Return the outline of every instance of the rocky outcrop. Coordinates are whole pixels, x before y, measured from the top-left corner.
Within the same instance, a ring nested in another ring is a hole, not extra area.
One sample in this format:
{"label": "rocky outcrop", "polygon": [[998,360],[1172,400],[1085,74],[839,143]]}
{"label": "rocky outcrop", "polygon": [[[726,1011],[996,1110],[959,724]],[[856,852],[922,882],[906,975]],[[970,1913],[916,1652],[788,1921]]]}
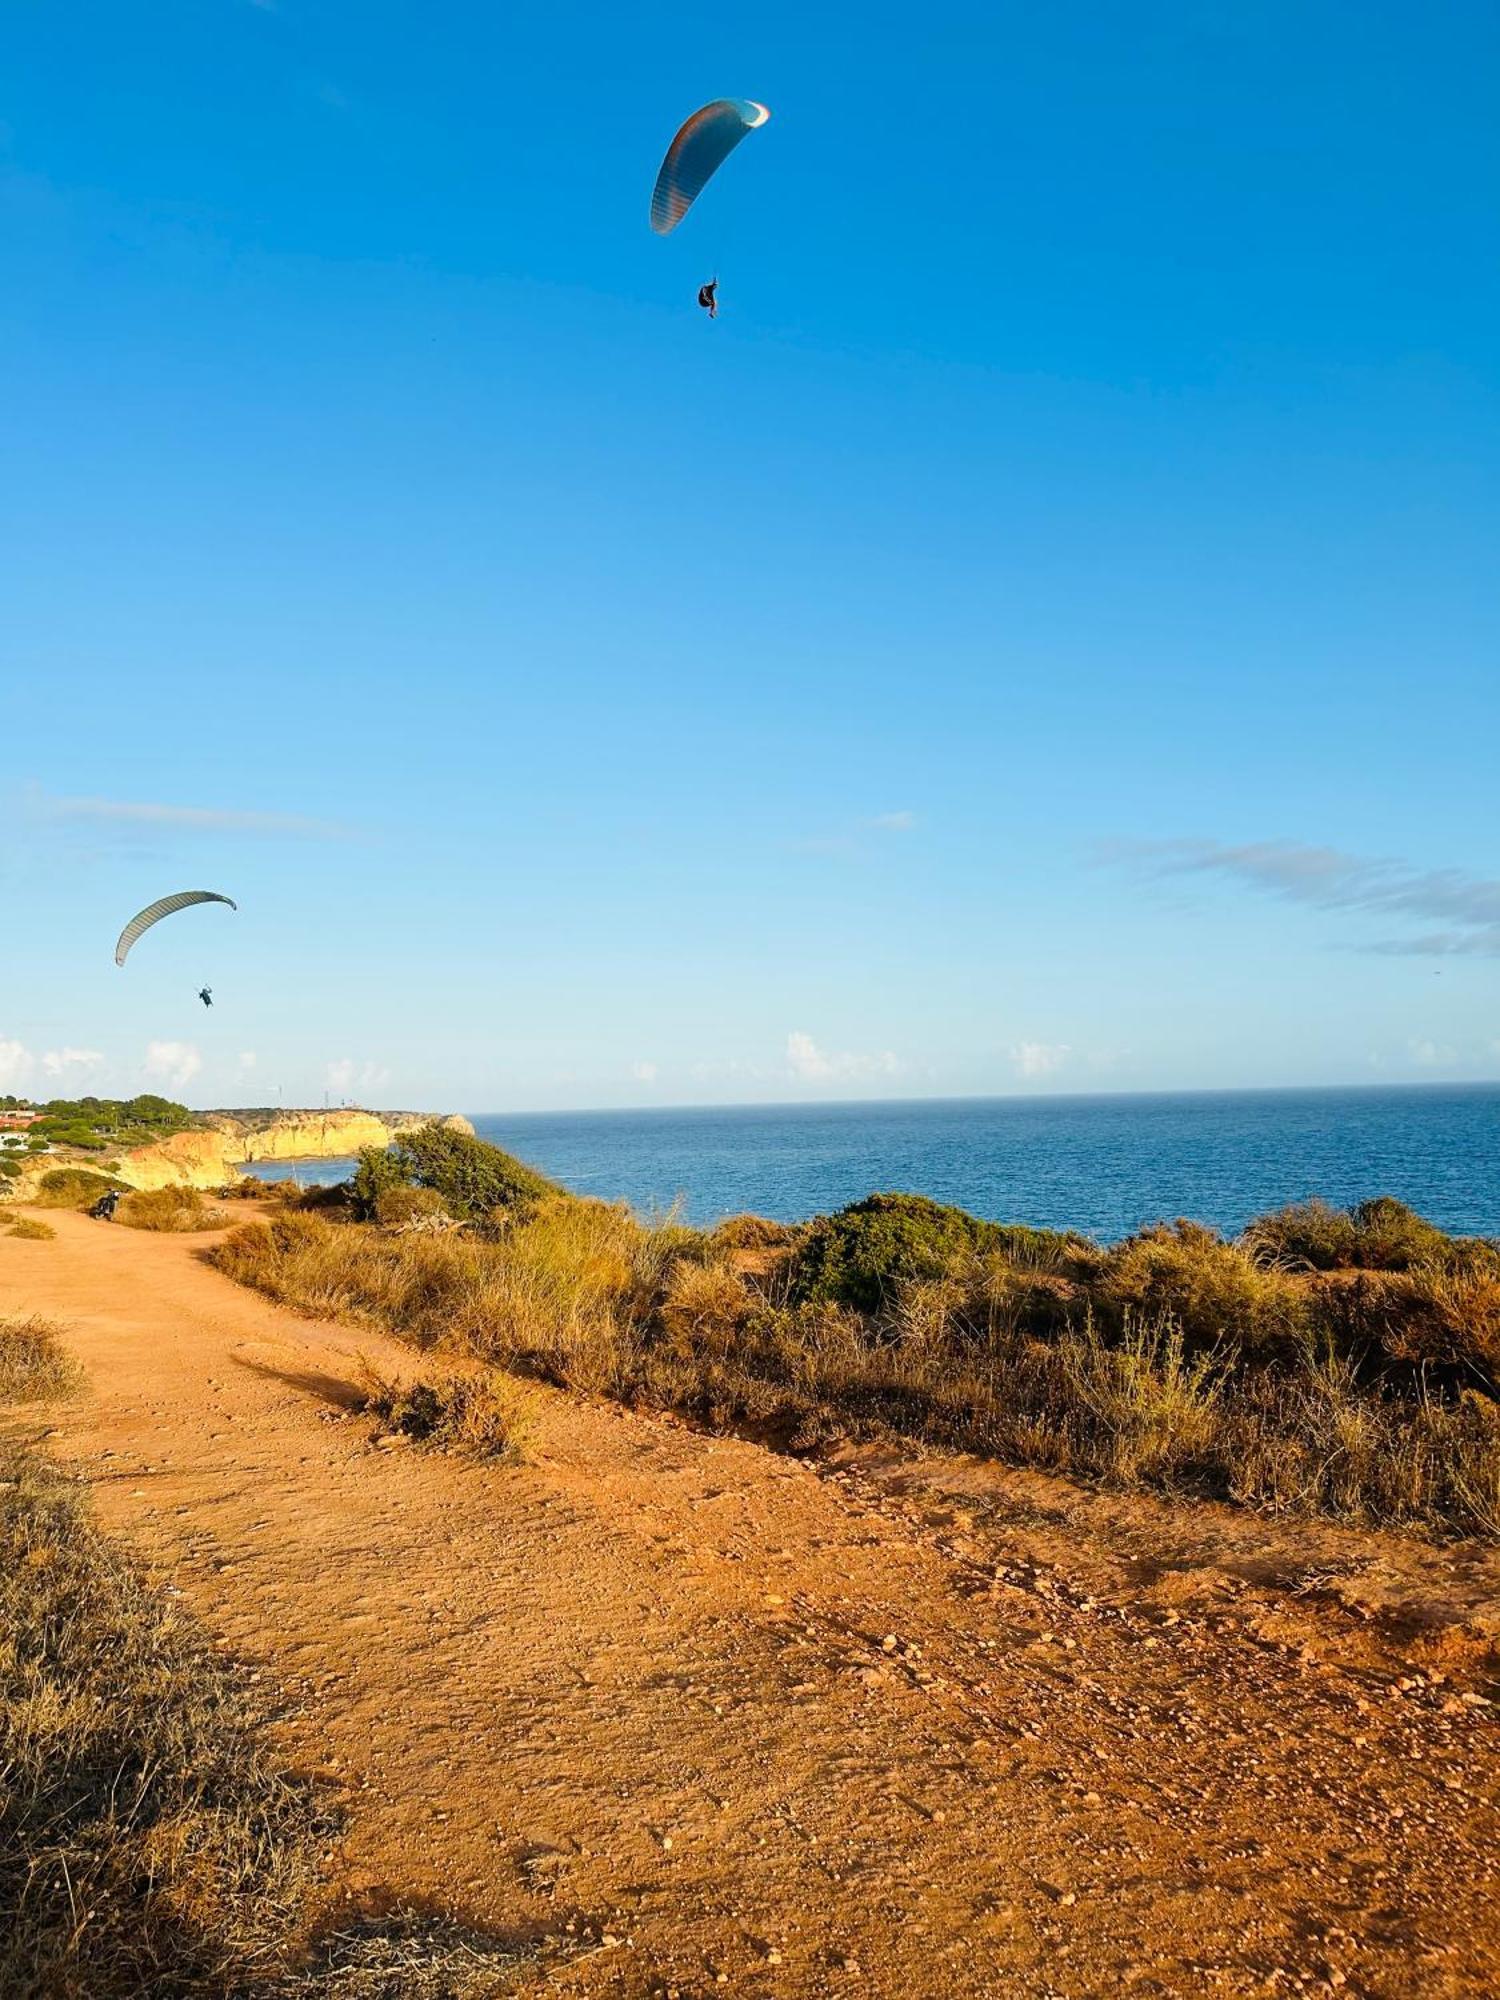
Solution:
{"label": "rocky outcrop", "polygon": [[[230,1113],[206,1113],[206,1125],[124,1153],[115,1172],[132,1186],[148,1190],[168,1186],[215,1188],[235,1179],[242,1163],[320,1158],[353,1154],[366,1146],[386,1147],[403,1131],[433,1120],[431,1114],[348,1111],[287,1110],[257,1120]],[[437,1120],[448,1127],[473,1133],[467,1119],[451,1116]]]}

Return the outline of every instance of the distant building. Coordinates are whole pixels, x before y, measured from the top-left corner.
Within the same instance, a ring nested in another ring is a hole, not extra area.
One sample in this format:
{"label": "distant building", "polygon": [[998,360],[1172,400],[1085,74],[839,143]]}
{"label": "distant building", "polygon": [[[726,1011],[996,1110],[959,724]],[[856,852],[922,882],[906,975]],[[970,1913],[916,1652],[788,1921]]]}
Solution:
{"label": "distant building", "polygon": [[0,1109],[0,1131],[26,1131],[42,1114],[36,1110],[26,1109]]}

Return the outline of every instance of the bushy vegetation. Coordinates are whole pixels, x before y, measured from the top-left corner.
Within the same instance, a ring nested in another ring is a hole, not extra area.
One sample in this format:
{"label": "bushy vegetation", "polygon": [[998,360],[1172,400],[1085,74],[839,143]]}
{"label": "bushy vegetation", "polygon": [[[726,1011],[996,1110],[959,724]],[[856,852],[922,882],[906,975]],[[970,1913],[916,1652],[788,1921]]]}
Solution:
{"label": "bushy vegetation", "polygon": [[1279,1263],[1291,1269],[1320,1270],[1410,1271],[1414,1269],[1485,1270],[1500,1277],[1500,1247],[1489,1240],[1449,1236],[1399,1201],[1383,1196],[1343,1211],[1317,1199],[1290,1205],[1255,1220],[1241,1239],[1243,1247],[1262,1263]]}
{"label": "bushy vegetation", "polygon": [[412,1381],[394,1381],[367,1367],[363,1411],[375,1418],[380,1433],[443,1449],[512,1462],[520,1458],[533,1422],[532,1404],[525,1387],[486,1368],[450,1369]]}
{"label": "bushy vegetation", "polygon": [[432,1225],[448,1218],[443,1196],[433,1188],[409,1186],[388,1187],[376,1198],[374,1219],[386,1227],[407,1227]]}
{"label": "bushy vegetation", "polygon": [[796,1228],[752,1213],[743,1213],[724,1218],[710,1231],[710,1238],[715,1247],[726,1252],[758,1252],[788,1248],[795,1240],[798,1232]]}
{"label": "bushy vegetation", "polygon": [[415,1187],[435,1191],[448,1215],[471,1223],[510,1218],[561,1192],[556,1184],[501,1149],[459,1130],[434,1121],[404,1133],[391,1149],[363,1148],[350,1187],[356,1213],[364,1220],[376,1217],[381,1196],[398,1187]]}
{"label": "bushy vegetation", "polygon": [[392,1148],[370,1146],[359,1150],[355,1172],[348,1183],[353,1209],[359,1220],[368,1221],[377,1219],[380,1200],[386,1195],[413,1186],[413,1177],[409,1169]]}
{"label": "bushy vegetation", "polygon": [[796,1303],[838,1302],[872,1314],[894,1301],[903,1285],[918,1279],[940,1277],[956,1260],[997,1243],[998,1227],[916,1194],[874,1194],[831,1215],[817,1218],[804,1232],[796,1254],[791,1294]]}
{"label": "bushy vegetation", "polygon": [[883,1195],[746,1250],[740,1230],[699,1234],[672,1220],[643,1224],[622,1208],[560,1196],[534,1203],[504,1228],[421,1238],[290,1213],[238,1232],[215,1254],[230,1274],[302,1309],[372,1321],[423,1347],[504,1364],[568,1386],[686,1411],[714,1425],[741,1424],[802,1448],[841,1434],[896,1432],[1068,1473],[1283,1508],[1500,1535],[1500,1291],[1492,1245],[1449,1238],[1389,1202],[1350,1212],[1354,1230],[1426,1247],[1405,1269],[1293,1269],[1267,1258],[1259,1224],[1237,1243],[1188,1222],[1151,1228],[1106,1249],[1074,1235],[986,1224],[934,1203]]}
{"label": "bushy vegetation", "polygon": [[38,1316],[0,1319],[0,1405],[48,1401],[71,1394],[81,1379],[81,1372],[62,1344],[60,1329]]}
{"label": "bushy vegetation", "polygon": [[83,1168],[53,1168],[41,1176],[34,1200],[40,1206],[81,1210],[92,1206],[104,1193],[114,1190],[123,1194],[129,1192],[128,1184],[111,1175]]}
{"label": "bushy vegetation", "polygon": [[[28,1216],[19,1216],[10,1224],[8,1233],[11,1237],[34,1241],[48,1241],[55,1240],[56,1232],[49,1224]],[[0,1226],[3,1226],[3,1218],[0,1218]]]}
{"label": "bushy vegetation", "polygon": [[128,1101],[85,1096],[76,1100],[57,1099],[33,1105],[18,1099],[0,1100],[2,1108],[29,1108],[41,1113],[27,1135],[46,1143],[92,1151],[103,1151],[145,1144],[196,1124],[195,1116],[186,1107],[152,1093],[144,1093]]}
{"label": "bushy vegetation", "polygon": [[191,1232],[219,1227],[225,1220],[223,1214],[209,1206],[200,1191],[188,1187],[169,1186],[154,1190],[137,1190],[125,1196],[116,1209],[114,1221],[130,1228],[156,1232]]}

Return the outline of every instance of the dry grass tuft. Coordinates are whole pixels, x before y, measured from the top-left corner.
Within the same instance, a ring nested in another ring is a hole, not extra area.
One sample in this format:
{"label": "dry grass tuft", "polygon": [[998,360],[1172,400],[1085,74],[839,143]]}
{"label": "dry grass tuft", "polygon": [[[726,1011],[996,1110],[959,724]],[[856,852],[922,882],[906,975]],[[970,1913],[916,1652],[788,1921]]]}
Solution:
{"label": "dry grass tuft", "polygon": [[752,1213],[743,1213],[724,1218],[710,1231],[710,1239],[715,1249],[723,1251],[756,1251],[786,1249],[794,1243],[798,1233],[795,1228]]}
{"label": "dry grass tuft", "polygon": [[444,1916],[421,1911],[399,1909],[379,1917],[346,1922],[320,1938],[306,1967],[256,1994],[253,2000],[495,2000],[520,1966],[536,1956],[534,1947],[488,1936]]}
{"label": "dry grass tuft", "polygon": [[0,1404],[40,1402],[59,1399],[74,1392],[83,1379],[83,1371],[61,1344],[61,1329],[37,1316],[0,1319]]}
{"label": "dry grass tuft", "polygon": [[211,1208],[197,1189],[169,1186],[157,1190],[132,1192],[124,1197],[116,1209],[114,1221],[130,1228],[155,1232],[194,1232],[223,1226],[226,1218],[221,1211]]}
{"label": "dry grass tuft", "polygon": [[51,1168],[41,1176],[36,1193],[32,1198],[37,1206],[80,1210],[89,1208],[103,1195],[112,1190],[125,1194],[129,1192],[128,1184],[113,1175],[82,1168]]}
{"label": "dry grass tuft", "polygon": [[55,1241],[56,1232],[50,1225],[38,1219],[24,1215],[17,1218],[10,1226],[9,1233],[13,1238],[34,1241]]}
{"label": "dry grass tuft", "polygon": [[536,1423],[535,1391],[490,1369],[449,1370],[407,1382],[384,1377],[366,1362],[363,1373],[365,1394],[360,1409],[377,1419],[377,1434],[512,1463],[520,1461]]}

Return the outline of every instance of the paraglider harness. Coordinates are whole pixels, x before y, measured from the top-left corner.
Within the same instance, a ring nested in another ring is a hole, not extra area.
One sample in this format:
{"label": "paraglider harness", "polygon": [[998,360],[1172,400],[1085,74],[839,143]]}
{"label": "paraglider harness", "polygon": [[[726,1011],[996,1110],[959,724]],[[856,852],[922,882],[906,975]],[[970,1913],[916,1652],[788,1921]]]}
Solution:
{"label": "paraglider harness", "polygon": [[718,281],[716,275],[712,280],[700,287],[697,296],[697,304],[706,311],[712,320],[717,317],[717,307],[716,294]]}
{"label": "paraglider harness", "polygon": [[113,1220],[115,1211],[120,1199],[120,1190],[110,1189],[90,1208],[89,1214],[93,1219]]}

